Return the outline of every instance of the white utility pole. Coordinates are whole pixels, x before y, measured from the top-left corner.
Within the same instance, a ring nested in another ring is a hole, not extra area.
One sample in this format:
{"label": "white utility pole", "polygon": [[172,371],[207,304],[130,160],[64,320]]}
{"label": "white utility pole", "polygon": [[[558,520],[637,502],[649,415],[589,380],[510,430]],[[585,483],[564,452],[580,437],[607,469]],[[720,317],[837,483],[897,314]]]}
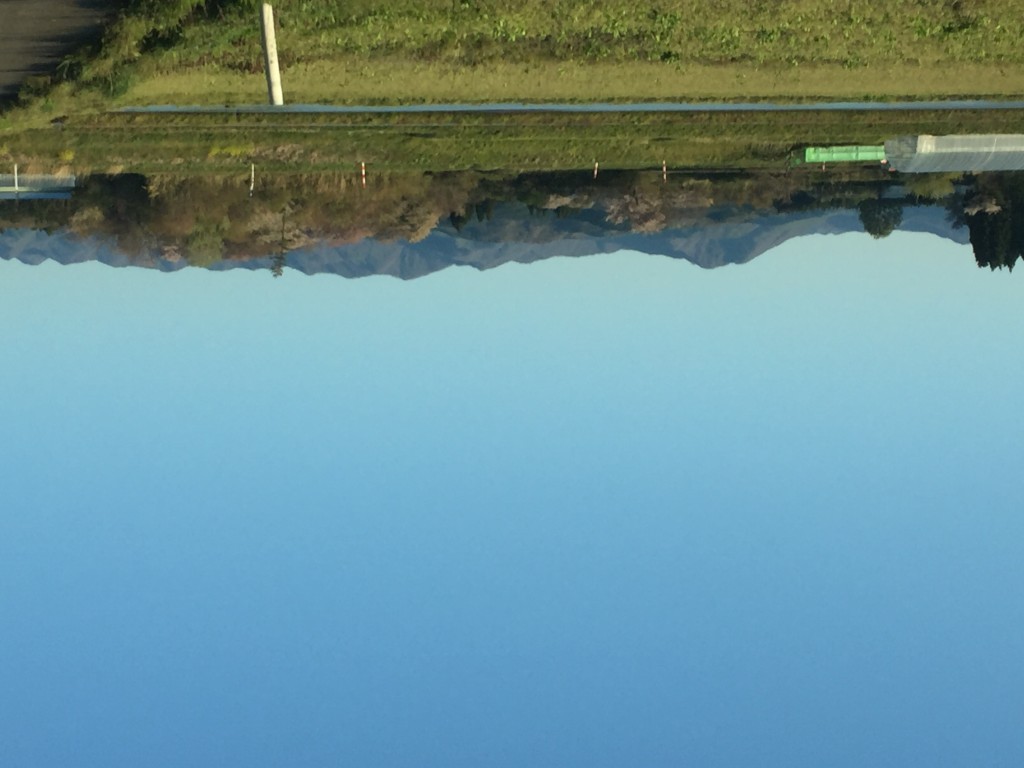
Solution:
{"label": "white utility pole", "polygon": [[276,107],[284,105],[277,49],[273,10],[269,3],[263,3],[261,11],[261,28],[269,102]]}

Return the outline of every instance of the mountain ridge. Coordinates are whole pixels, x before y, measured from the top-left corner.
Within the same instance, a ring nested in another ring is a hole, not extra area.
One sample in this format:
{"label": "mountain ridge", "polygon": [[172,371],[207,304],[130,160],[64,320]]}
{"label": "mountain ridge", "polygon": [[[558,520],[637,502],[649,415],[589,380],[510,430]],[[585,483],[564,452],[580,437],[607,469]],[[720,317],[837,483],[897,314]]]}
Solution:
{"label": "mountain ridge", "polygon": [[[626,250],[687,261],[704,269],[747,263],[797,237],[864,233],[856,210],[844,209],[777,213],[737,209],[710,209],[699,223],[651,232],[635,232],[622,225],[606,222],[602,225],[585,217],[559,219],[552,214],[539,216],[520,203],[497,204],[489,220],[474,221],[457,228],[451,221],[441,220],[426,237],[418,241],[365,239],[349,244],[318,243],[286,252],[283,265],[305,274],[334,274],[348,278],[387,275],[408,281],[453,266],[469,266],[479,270],[493,269],[508,263],[532,263],[554,257],[581,257]],[[115,267],[137,266],[171,272],[188,266],[179,255],[155,248],[134,257],[119,249],[110,238],[79,237],[62,232],[50,235],[38,230],[16,229],[0,233],[0,257],[35,265],[47,260],[62,264],[96,261]],[[961,244],[970,243],[968,230],[953,228],[940,206],[907,206],[898,231],[927,233]],[[211,266],[212,270],[272,268],[274,258],[265,257],[226,259]]]}

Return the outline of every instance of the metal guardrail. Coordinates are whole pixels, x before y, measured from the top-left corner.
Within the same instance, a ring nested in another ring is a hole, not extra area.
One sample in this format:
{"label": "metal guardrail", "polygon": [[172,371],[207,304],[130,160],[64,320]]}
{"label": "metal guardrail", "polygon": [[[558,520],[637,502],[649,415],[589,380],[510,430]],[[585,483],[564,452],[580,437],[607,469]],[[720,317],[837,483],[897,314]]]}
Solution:
{"label": "metal guardrail", "polygon": [[70,175],[18,174],[16,164],[12,174],[0,174],[0,200],[43,199],[69,199],[77,183],[77,176]]}
{"label": "metal guardrail", "polygon": [[0,188],[7,188],[27,191],[32,190],[38,191],[45,190],[63,190],[75,188],[77,181],[77,177],[73,175],[9,174],[0,174]]}

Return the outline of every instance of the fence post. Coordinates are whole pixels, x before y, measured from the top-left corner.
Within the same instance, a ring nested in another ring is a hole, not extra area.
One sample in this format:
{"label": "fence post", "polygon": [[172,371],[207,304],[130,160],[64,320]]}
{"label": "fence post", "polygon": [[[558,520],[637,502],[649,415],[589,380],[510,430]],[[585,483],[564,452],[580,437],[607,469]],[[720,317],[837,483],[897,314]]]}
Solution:
{"label": "fence post", "polygon": [[263,3],[260,16],[263,48],[269,101],[273,106],[280,106],[284,104],[277,50],[273,11],[270,3]]}

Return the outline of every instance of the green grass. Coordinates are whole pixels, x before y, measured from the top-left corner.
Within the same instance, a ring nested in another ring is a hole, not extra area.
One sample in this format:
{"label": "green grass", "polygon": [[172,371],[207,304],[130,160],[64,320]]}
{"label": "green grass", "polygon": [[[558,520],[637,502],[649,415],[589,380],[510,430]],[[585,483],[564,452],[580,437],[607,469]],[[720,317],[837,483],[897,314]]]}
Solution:
{"label": "green grass", "polygon": [[664,160],[674,168],[785,168],[800,147],[810,144],[877,144],[901,134],[963,132],[1011,132],[1021,125],[1018,111],[958,112],[939,111],[834,113],[810,111],[794,113],[613,113],[597,114],[533,113],[524,115],[448,113],[371,115],[230,114],[100,114],[69,117],[61,128],[44,127],[0,137],[0,162],[17,161],[40,172],[69,164],[79,173],[135,171],[144,173],[211,174],[235,171],[255,161],[263,169],[293,172],[346,171],[365,161],[376,171],[527,170],[574,170],[591,168],[596,160],[605,168],[655,168]]}
{"label": "green grass", "polygon": [[[572,2],[465,0],[278,0],[279,40],[287,102],[426,103],[500,101],[775,100],[1009,97],[1024,94],[1024,17],[1011,0],[721,0],[715,4],[690,0],[576,0]],[[597,159],[608,167],[651,167],[664,159],[678,167],[783,167],[792,149],[805,144],[876,143],[900,133],[1020,132],[1022,123],[1017,113],[950,113],[749,115],[453,116],[336,117],[290,116],[128,116],[105,113],[112,107],[139,104],[251,104],[266,101],[258,32],[257,0],[128,0],[126,10],[110,27],[99,50],[83,52],[64,63],[50,85],[36,80],[19,107],[0,116],[0,158],[43,167],[70,165],[78,172],[126,169],[168,173],[220,172],[248,162],[295,170],[340,170],[361,159],[390,170],[513,169],[568,169],[588,167]],[[65,118],[63,131],[48,126],[56,117]]]}
{"label": "green grass", "polygon": [[[571,0],[393,0],[278,0],[279,42],[286,98],[289,102],[376,103],[468,101],[584,101],[609,100],[1006,97],[1024,93],[1024,19],[1016,0],[720,0],[714,3],[692,0]],[[101,49],[67,61],[59,73],[71,81],[46,95],[53,112],[78,111],[110,105],[168,103],[239,104],[265,101],[256,0],[130,0],[127,9],[108,31]]]}
{"label": "green grass", "polygon": [[[443,61],[466,67],[490,62],[583,61],[646,61],[677,65],[838,65],[854,70],[867,65],[995,62],[1006,65],[1024,62],[1018,43],[1024,30],[1018,3],[1005,0],[829,0],[718,0],[715,4],[693,0],[655,0],[646,4],[625,0],[577,0],[557,3],[545,0],[415,0],[280,0],[276,4],[282,29],[279,36],[285,62],[332,60],[339,56],[394,57],[426,62]],[[260,70],[258,47],[253,45],[257,3],[246,0],[217,4],[218,12],[196,15],[195,9],[215,4],[181,0],[175,3],[149,2],[153,22],[165,35],[174,17],[196,19],[175,32],[174,45],[160,58],[174,69],[183,66],[215,64],[244,71]],[[115,53],[122,54],[131,47],[124,43]]]}

